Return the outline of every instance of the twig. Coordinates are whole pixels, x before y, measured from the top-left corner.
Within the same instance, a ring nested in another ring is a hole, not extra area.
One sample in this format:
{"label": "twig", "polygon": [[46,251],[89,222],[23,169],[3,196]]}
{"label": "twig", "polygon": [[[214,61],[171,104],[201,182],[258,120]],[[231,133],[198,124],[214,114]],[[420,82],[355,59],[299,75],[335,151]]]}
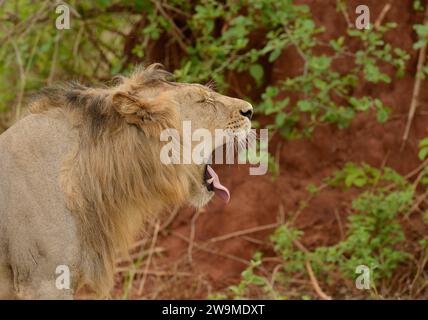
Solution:
{"label": "twig", "polygon": [[[33,26],[35,22],[39,22],[44,20],[47,18],[49,11],[47,7],[51,1],[47,0],[43,4],[40,8],[40,10],[33,15],[31,15],[25,20],[20,22],[11,29],[4,37],[0,39],[0,47],[10,40],[15,39],[18,35],[22,38],[29,32],[31,31]],[[1,23],[0,26],[1,28]]]}
{"label": "twig", "polygon": [[[195,242],[193,245],[196,249],[210,253],[216,255],[233,260],[241,263],[247,266],[250,264],[249,261],[233,255],[227,254],[210,249],[198,244]],[[171,232],[171,234],[179,238],[188,243],[190,243],[190,240],[184,236],[176,232]]]}
{"label": "twig", "polygon": [[276,276],[280,270],[282,267],[283,269],[283,263],[279,263],[281,264],[276,265],[273,270],[272,273],[271,278],[269,282],[269,285],[272,290],[271,294],[274,296],[272,297],[275,301],[278,298],[275,290],[273,289],[275,288]]}
{"label": "twig", "polygon": [[201,213],[202,212],[201,208],[200,210],[197,210],[192,218],[191,223],[190,233],[188,249],[188,259],[190,264],[192,264],[192,254],[194,242],[195,235],[196,229],[196,221]]}
{"label": "twig", "polygon": [[149,254],[147,262],[143,276],[142,280],[139,287],[138,294],[139,295],[141,296],[143,292],[145,283],[147,278],[148,272],[151,262],[154,250],[156,243],[159,230],[160,226],[160,224],[158,221],[155,226],[154,234],[152,240],[152,242],[150,248]]}
{"label": "twig", "polygon": [[344,240],[345,238],[344,230],[340,215],[341,214],[339,214],[337,209],[334,209],[333,211],[335,215],[336,221],[337,219],[340,235],[341,239]]}
{"label": "twig", "polygon": [[382,23],[386,15],[391,8],[391,4],[389,3],[387,3],[382,10],[379,16],[374,25],[375,28],[378,29]]}
{"label": "twig", "polygon": [[[323,292],[319,285],[319,284],[316,278],[309,260],[305,260],[305,266],[310,278],[311,283],[315,291],[321,299],[326,300],[332,300],[332,298]],[[294,239],[293,242],[294,245],[303,252],[307,254],[309,253],[309,250],[302,244],[296,239]]]}
{"label": "twig", "polygon": [[[144,250],[142,251],[131,255],[125,259],[120,259],[120,258],[116,260],[116,264],[129,263],[131,263],[135,261],[136,260],[140,259],[150,253],[150,250]],[[154,254],[162,253],[166,251],[166,249],[161,247],[156,247],[158,248],[154,248],[152,252]]]}
{"label": "twig", "polygon": [[413,293],[415,286],[416,283],[423,271],[428,261],[428,255],[425,249],[425,254],[421,262],[417,266],[417,271],[415,276],[410,286],[410,292]]}
{"label": "twig", "polygon": [[248,236],[242,236],[242,240],[243,239],[251,243],[261,246],[266,245],[266,241],[259,240]]}
{"label": "twig", "polygon": [[[418,180],[421,175],[420,171],[424,169],[428,164],[428,157],[427,159],[423,161],[420,165],[404,176],[405,179],[408,180],[414,176],[419,173],[415,181]],[[389,190],[395,187],[396,185],[396,183],[392,183],[385,187],[385,190]]]}
{"label": "twig", "polygon": [[[420,75],[421,75],[423,68],[425,64],[427,52],[427,44],[425,43],[419,52],[418,61],[415,84],[413,92],[412,99],[407,122],[404,134],[402,140],[401,151],[403,151],[407,142],[409,134],[413,120],[418,104],[419,95],[420,93],[422,80]],[[428,6],[427,4],[426,9],[424,22],[426,23],[428,20]]]}
{"label": "twig", "polygon": [[298,249],[307,254],[311,252],[299,241],[300,240],[295,239],[294,238],[293,243]]}
{"label": "twig", "polygon": [[307,259],[305,262],[305,266],[310,278],[311,283],[315,291],[319,297],[323,300],[332,300],[332,298],[323,292],[323,291],[319,285],[319,284],[316,278],[310,263]]}
{"label": "twig", "polygon": [[166,222],[162,225],[160,231],[164,230],[170,226],[175,219],[178,214],[179,208],[177,205],[172,211]]}
{"label": "twig", "polygon": [[51,66],[49,75],[47,81],[47,85],[51,85],[55,74],[55,70],[58,53],[59,47],[60,37],[61,33],[57,33],[56,37],[55,38],[54,50],[52,58]]}
{"label": "twig", "polygon": [[[160,227],[159,232],[161,232],[165,230],[165,229],[169,227],[176,217],[178,215],[179,209],[178,207],[175,207],[168,218],[168,220]],[[139,247],[144,245],[149,241],[145,238],[144,238],[132,244],[131,249],[131,250]]]}
{"label": "twig", "polygon": [[428,189],[425,193],[415,199],[415,202],[409,212],[411,213],[417,210],[422,202],[428,197]]}
{"label": "twig", "polygon": [[171,5],[170,5],[166,2],[161,5],[168,9],[177,13],[187,18],[191,18],[192,16],[192,15],[177,8]]}
{"label": "twig", "polygon": [[413,184],[413,188],[416,192],[416,190],[421,180],[424,176],[425,175],[425,171],[421,171],[416,178]]}
{"label": "twig", "polygon": [[42,31],[39,31],[37,34],[36,38],[32,47],[29,58],[28,57],[27,63],[25,67],[25,74],[29,74],[30,73],[30,69],[32,65],[34,57],[35,57],[38,47],[37,47],[41,37],[42,33]]}
{"label": "twig", "polygon": [[16,109],[16,115],[15,113],[16,120],[18,120],[20,116],[25,88],[26,82],[26,76],[24,67],[20,52],[18,48],[14,39],[13,40],[12,38],[11,43],[15,52],[17,64],[18,64],[20,76],[20,88],[18,94]]}
{"label": "twig", "polygon": [[278,223],[281,225],[286,223],[286,219],[284,207],[283,203],[282,202],[279,204],[278,215]]}
{"label": "twig", "polygon": [[85,22],[83,20],[82,23],[78,30],[77,35],[74,42],[72,51],[73,55],[75,58],[73,64],[74,68],[76,68],[78,64],[79,59],[76,57],[78,57],[78,53],[82,37],[82,35],[84,31],[84,26]]}
{"label": "twig", "polygon": [[417,291],[415,295],[415,296],[419,296],[424,289],[428,286],[428,281],[425,281],[425,282]]}
{"label": "twig", "polygon": [[272,229],[277,227],[281,224],[277,223],[272,223],[274,224],[269,224],[261,226],[259,226],[247,229],[234,232],[224,235],[212,238],[208,240],[208,241],[212,243],[222,241],[241,236],[261,231],[266,230]]}
{"label": "twig", "polygon": [[348,26],[348,28],[351,28],[353,25],[350,20],[350,18],[348,13],[346,9],[346,4],[345,6],[341,6],[340,9],[341,12]]}
{"label": "twig", "polygon": [[[194,274],[187,272],[183,272],[173,271],[169,272],[167,271],[151,270],[145,271],[147,270],[135,270],[134,273],[137,274],[145,273],[145,274],[157,276],[169,276],[176,277],[174,276],[185,277],[189,277],[194,276]],[[121,273],[125,273],[129,271],[129,269],[125,268],[117,268],[116,272]]]}
{"label": "twig", "polygon": [[425,168],[428,164],[428,157],[427,159],[423,161],[420,165],[405,176],[406,179],[408,179],[412,177],[418,173],[420,171]]}
{"label": "twig", "polygon": [[149,240],[145,238],[140,240],[132,244],[130,250],[135,249],[146,244],[148,241]]}
{"label": "twig", "polygon": [[[89,37],[89,38],[91,42],[98,51],[100,54],[101,59],[97,62],[99,62],[103,61],[109,68],[111,68],[111,64],[109,60],[104,51],[100,45],[97,39],[92,32],[92,31],[85,23],[84,28],[84,30]],[[98,67],[94,69],[96,70],[99,68]]]}
{"label": "twig", "polygon": [[177,26],[173,20],[164,9],[162,4],[157,0],[152,0],[157,9],[166,20],[170,23],[172,27],[171,31],[181,49],[187,54],[188,50],[187,46],[184,41],[185,37],[181,31]]}
{"label": "twig", "polygon": [[303,72],[305,76],[306,75],[308,71],[308,60],[306,55],[301,48],[300,48],[290,32],[287,27],[284,26],[284,30],[286,33],[290,38],[291,43],[293,44],[297,51],[304,63],[304,68]]}
{"label": "twig", "polygon": [[[128,35],[120,30],[118,30],[118,29],[103,23],[99,21],[88,21],[88,23],[92,23],[99,27],[103,28],[103,29],[115,34],[124,38],[126,38]],[[83,22],[85,22],[84,19]]]}

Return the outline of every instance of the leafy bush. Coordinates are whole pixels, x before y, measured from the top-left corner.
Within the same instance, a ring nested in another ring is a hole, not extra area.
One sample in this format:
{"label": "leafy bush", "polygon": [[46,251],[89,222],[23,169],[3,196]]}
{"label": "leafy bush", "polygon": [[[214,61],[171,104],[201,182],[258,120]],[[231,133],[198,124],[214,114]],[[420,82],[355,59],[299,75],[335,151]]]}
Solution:
{"label": "leafy bush", "polygon": [[[346,238],[331,246],[321,246],[312,250],[302,249],[301,238],[304,233],[288,224],[281,225],[270,238],[273,250],[281,261],[280,271],[275,273],[272,280],[261,272],[263,265],[263,253],[257,252],[250,265],[242,274],[242,280],[239,284],[232,286],[220,297],[245,298],[260,297],[281,299],[288,298],[310,298],[312,294],[306,289],[301,289],[298,296],[293,295],[287,296],[285,292],[290,292],[291,281],[302,277],[302,273],[309,263],[317,276],[328,281],[322,284],[333,284],[333,278],[337,286],[338,281],[346,285],[345,296],[355,291],[354,282],[357,276],[356,268],[361,265],[367,266],[370,270],[370,283],[373,295],[385,286],[389,286],[393,276],[397,271],[400,265],[409,261],[413,254],[404,250],[405,237],[401,221],[410,211],[415,199],[415,191],[413,186],[403,177],[391,169],[385,168],[381,170],[365,165],[359,166],[349,163],[342,169],[326,180],[327,184],[335,188],[369,188],[354,199],[351,206],[352,212],[348,217]],[[419,250],[424,250],[422,244]]]}
{"label": "leafy bush", "polygon": [[136,11],[135,6],[139,1],[133,4],[109,7],[113,1],[71,1],[67,2],[72,6],[71,15],[71,30],[56,30],[55,21],[58,16],[55,12],[55,3],[50,1],[27,1],[19,0],[5,2],[0,8],[0,17],[2,21],[0,31],[0,111],[8,110],[12,105],[13,99],[18,113],[22,105],[22,99],[25,94],[51,84],[56,80],[73,78],[85,81],[98,81],[108,79],[122,69],[123,58],[120,50],[124,45],[125,37],[120,34],[129,29],[131,24],[136,22]]}
{"label": "leafy bush", "polygon": [[[71,29],[59,31],[53,26],[56,16],[53,5],[46,0],[34,5],[21,0],[16,8],[10,2],[0,8],[0,15],[5,17],[5,29],[13,32],[1,31],[0,68],[1,80],[0,110],[6,110],[10,105],[17,91],[20,98],[15,103],[19,109],[22,103],[22,95],[52,82],[55,78],[76,77],[89,81],[104,80],[119,72],[125,72],[132,68],[133,62],[151,60],[150,49],[155,43],[161,43],[166,51],[173,44],[181,49],[173,52],[179,60],[175,73],[180,81],[199,82],[214,80],[220,92],[227,89],[226,75],[231,72],[239,73],[246,72],[253,77],[255,86],[261,87],[265,82],[265,62],[272,65],[285,50],[296,49],[302,59],[302,74],[267,87],[256,110],[261,113],[275,116],[269,128],[278,129],[283,136],[289,138],[311,133],[319,123],[335,123],[342,128],[347,126],[357,113],[372,109],[376,111],[380,122],[386,121],[389,110],[378,98],[369,96],[354,97],[352,91],[362,78],[371,83],[390,82],[390,76],[380,71],[380,65],[389,64],[396,68],[398,74],[402,74],[408,55],[403,51],[384,42],[383,37],[386,32],[394,28],[395,24],[388,24],[371,31],[348,29],[348,35],[323,44],[317,37],[325,31],[313,21],[308,6],[295,4],[293,0],[280,1],[266,0],[225,1],[201,0],[191,5],[188,1],[178,0],[168,1],[167,5],[155,1],[139,0],[122,2],[100,0],[91,2],[74,0],[68,3],[73,7]],[[345,72],[336,70],[335,63],[341,63],[350,59],[354,67]],[[279,92],[298,93],[298,99],[292,102],[288,99],[277,100]],[[352,53],[347,41],[360,41],[360,49]],[[318,47],[329,48],[329,54],[315,54]],[[14,72],[14,63],[21,71],[20,75]],[[164,35],[169,35],[170,42],[164,44]],[[253,40],[257,35],[257,44]],[[24,33],[23,28],[29,24]]]}
{"label": "leafy bush", "polygon": [[[263,101],[259,107],[259,111],[268,115],[275,114],[275,120],[271,127],[279,130],[282,135],[287,138],[300,137],[299,131],[295,128],[303,120],[303,133],[307,135],[311,133],[315,127],[321,123],[335,123],[341,128],[346,128],[358,112],[364,112],[371,109],[377,112],[377,118],[379,122],[386,122],[390,110],[379,99],[367,96],[357,98],[352,95],[353,90],[362,78],[369,83],[391,82],[390,76],[380,71],[379,65],[383,63],[390,64],[396,68],[398,77],[403,75],[406,62],[409,58],[408,54],[399,48],[394,48],[389,44],[385,44],[383,37],[386,32],[397,26],[391,23],[371,31],[348,29],[348,37],[350,41],[356,39],[361,42],[361,49],[353,53],[347,47],[345,37],[331,40],[329,44],[323,44],[331,49],[331,55],[318,55],[314,53],[319,42],[313,40],[307,43],[302,43],[294,39],[293,43],[304,61],[303,72],[300,76],[289,78],[274,87],[268,87],[262,97]],[[281,91],[300,94],[298,100],[290,106],[290,99],[275,102],[275,98]],[[345,72],[335,71],[334,63],[340,61],[348,61],[350,57],[353,61],[353,67]]]}
{"label": "leafy bush", "polygon": [[[415,50],[420,49],[428,44],[428,23],[424,23],[426,24],[418,24],[414,26],[414,28],[416,32],[418,37],[418,41],[414,44],[414,48]],[[428,75],[428,64],[427,64],[423,66],[422,73],[417,76],[421,77],[423,79],[425,79],[426,75]]]}

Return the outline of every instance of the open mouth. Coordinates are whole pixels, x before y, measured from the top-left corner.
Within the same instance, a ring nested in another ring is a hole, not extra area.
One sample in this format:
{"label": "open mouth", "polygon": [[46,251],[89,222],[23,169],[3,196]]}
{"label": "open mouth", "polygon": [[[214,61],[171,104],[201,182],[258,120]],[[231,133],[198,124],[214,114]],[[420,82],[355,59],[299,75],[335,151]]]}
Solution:
{"label": "open mouth", "polygon": [[224,186],[222,185],[218,176],[214,170],[211,166],[207,164],[205,168],[205,170],[204,177],[206,186],[208,191],[214,192],[218,196],[224,201],[228,203],[230,199],[230,193],[228,189]]}
{"label": "open mouth", "polygon": [[[227,203],[230,201],[230,193],[228,189],[228,188],[221,184],[219,176],[217,174],[213,168],[208,164],[205,165],[204,178],[204,182],[206,187],[208,191],[213,192],[218,196],[224,201]],[[247,137],[248,133],[249,132],[245,132],[245,138]],[[215,150],[214,150],[212,156],[211,154],[211,159],[212,159],[215,152]],[[234,140],[234,143],[237,143],[237,140]]]}

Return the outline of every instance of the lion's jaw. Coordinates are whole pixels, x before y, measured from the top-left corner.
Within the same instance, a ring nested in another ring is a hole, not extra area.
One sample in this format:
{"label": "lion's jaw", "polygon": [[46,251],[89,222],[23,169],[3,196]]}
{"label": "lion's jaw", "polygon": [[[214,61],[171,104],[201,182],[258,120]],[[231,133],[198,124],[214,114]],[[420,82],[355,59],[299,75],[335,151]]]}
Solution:
{"label": "lion's jaw", "polygon": [[[198,209],[203,207],[208,204],[214,196],[216,194],[212,191],[208,190],[207,186],[203,178],[202,178],[199,184],[196,184],[192,186],[189,196],[188,201],[189,205],[190,205]],[[204,177],[205,167],[200,165],[195,167],[195,170],[199,171],[198,172],[198,176]]]}

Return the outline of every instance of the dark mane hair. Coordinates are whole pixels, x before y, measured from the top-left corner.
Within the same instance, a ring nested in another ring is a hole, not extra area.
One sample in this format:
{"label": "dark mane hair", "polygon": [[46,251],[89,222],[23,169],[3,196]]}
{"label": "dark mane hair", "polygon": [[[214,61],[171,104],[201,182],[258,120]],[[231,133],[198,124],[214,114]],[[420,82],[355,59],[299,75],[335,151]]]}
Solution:
{"label": "dark mane hair", "polygon": [[[129,91],[134,91],[143,87],[156,86],[162,83],[175,83],[175,78],[173,74],[165,70],[161,64],[155,63],[145,68],[142,66],[137,66],[132,74],[128,77],[121,75],[116,75],[112,80],[112,86],[88,86],[76,81],[71,81],[44,88],[33,95],[30,99],[30,107],[46,100],[46,104],[49,103],[49,107],[63,107],[65,103],[73,106],[84,107],[93,104],[95,99],[95,105],[97,105],[98,99],[106,97],[106,91],[121,87],[128,87]],[[31,111],[35,112],[40,111],[36,109]]]}
{"label": "dark mane hair", "polygon": [[113,78],[111,86],[90,86],[74,81],[66,82],[44,88],[35,94],[30,99],[30,113],[39,113],[54,108],[65,108],[78,111],[85,115],[87,120],[91,126],[91,131],[94,139],[98,138],[101,131],[106,128],[113,128],[112,122],[116,121],[118,117],[117,113],[112,112],[112,95],[117,91],[123,91],[132,94],[143,88],[158,86],[163,83],[167,83],[171,84],[175,82],[174,75],[165,70],[161,64],[157,63],[151,65],[146,68],[142,66],[137,66],[133,73],[128,77],[122,75],[118,75]]}

